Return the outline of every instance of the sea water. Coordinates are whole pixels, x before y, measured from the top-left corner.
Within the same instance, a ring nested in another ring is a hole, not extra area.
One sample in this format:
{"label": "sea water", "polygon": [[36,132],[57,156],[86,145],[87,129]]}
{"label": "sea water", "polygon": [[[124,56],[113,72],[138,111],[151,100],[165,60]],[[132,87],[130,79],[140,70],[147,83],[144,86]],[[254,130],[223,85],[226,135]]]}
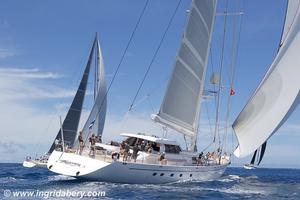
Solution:
{"label": "sea water", "polygon": [[223,176],[217,180],[204,182],[180,182],[168,184],[153,185],[147,184],[124,184],[100,182],[80,181],[73,178],[55,174],[46,169],[40,168],[25,168],[20,164],[0,164],[0,199],[81,199],[171,199],[240,199],[264,199],[262,200],[291,199],[300,200],[300,169],[274,169],[260,168],[253,170],[248,170],[241,168],[228,168]]}

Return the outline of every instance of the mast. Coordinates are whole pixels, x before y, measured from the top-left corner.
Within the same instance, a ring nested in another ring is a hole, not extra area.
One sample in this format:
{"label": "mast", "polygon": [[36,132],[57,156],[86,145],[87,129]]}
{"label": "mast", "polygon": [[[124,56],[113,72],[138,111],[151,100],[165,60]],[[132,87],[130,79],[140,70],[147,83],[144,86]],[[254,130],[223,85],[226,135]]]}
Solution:
{"label": "mast", "polygon": [[[223,31],[223,36],[222,49],[221,56],[220,73],[220,79],[218,84],[217,101],[216,118],[214,134],[214,140],[213,142],[215,143],[216,138],[219,133],[219,119],[220,111],[221,99],[222,81],[223,68],[224,58],[225,39],[226,34],[227,16],[226,14],[225,17]],[[227,14],[228,4],[228,0],[226,2],[226,11],[225,11]],[[220,140],[219,138],[219,142],[220,144]]]}

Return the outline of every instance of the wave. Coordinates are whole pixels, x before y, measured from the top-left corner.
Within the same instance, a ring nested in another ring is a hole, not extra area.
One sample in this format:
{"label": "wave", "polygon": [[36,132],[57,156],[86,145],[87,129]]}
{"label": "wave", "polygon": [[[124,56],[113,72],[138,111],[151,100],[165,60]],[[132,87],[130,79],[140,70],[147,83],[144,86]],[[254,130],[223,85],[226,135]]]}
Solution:
{"label": "wave", "polygon": [[0,178],[0,183],[2,184],[7,183],[11,183],[15,182],[19,180],[25,180],[23,179],[17,179],[14,177],[4,177]]}
{"label": "wave", "polygon": [[47,179],[50,181],[65,181],[69,180],[73,180],[77,179],[72,177],[61,175],[56,175],[52,176],[48,176]]}

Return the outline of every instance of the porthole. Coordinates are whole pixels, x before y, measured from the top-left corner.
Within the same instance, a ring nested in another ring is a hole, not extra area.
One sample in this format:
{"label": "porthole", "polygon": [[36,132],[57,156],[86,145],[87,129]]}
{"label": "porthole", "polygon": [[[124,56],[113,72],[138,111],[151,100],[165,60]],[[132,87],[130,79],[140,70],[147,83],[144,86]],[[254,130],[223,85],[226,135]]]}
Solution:
{"label": "porthole", "polygon": [[158,173],[153,173],[153,176],[156,176],[157,174]]}
{"label": "porthole", "polygon": [[181,177],[182,177],[182,174],[178,175]]}
{"label": "porthole", "polygon": [[192,177],[192,174],[190,174],[190,177]]}
{"label": "porthole", "polygon": [[160,176],[163,176],[164,174],[165,173],[161,173]]}
{"label": "porthole", "polygon": [[170,174],[171,177],[175,176],[173,175],[175,174]]}

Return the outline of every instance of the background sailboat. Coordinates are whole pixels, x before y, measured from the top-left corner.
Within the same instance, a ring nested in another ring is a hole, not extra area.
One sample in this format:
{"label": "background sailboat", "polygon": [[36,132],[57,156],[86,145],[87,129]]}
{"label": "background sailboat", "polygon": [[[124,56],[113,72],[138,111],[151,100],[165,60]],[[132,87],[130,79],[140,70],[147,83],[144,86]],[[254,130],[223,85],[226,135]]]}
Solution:
{"label": "background sailboat", "polygon": [[[82,112],[84,100],[86,95],[88,81],[90,74],[93,57],[94,56],[96,57],[95,68],[94,95],[95,102],[94,103],[92,109],[83,129],[83,133],[87,135],[91,130],[98,135],[102,135],[102,133],[105,121],[106,109],[106,99],[105,94],[106,90],[105,73],[102,53],[100,47],[99,42],[97,36],[96,36],[93,43],[83,75],[76,93],[71,105],[63,122],[60,129],[55,138],[47,154],[50,155],[53,151],[57,145],[57,141],[63,142],[63,146],[72,149],[76,148],[76,138],[79,124]],[[46,166],[48,157],[45,155],[40,158],[41,159],[33,160],[28,158],[24,161],[23,165],[26,167],[33,167],[39,165]],[[104,102],[103,109],[98,113],[95,111],[99,105],[103,100]],[[94,126],[89,128],[89,124],[93,121]],[[95,121],[96,115],[97,113],[99,116]]]}
{"label": "background sailboat", "polygon": [[264,156],[266,148],[267,142],[265,142],[261,147],[256,150],[255,151],[250,162],[250,164],[245,164],[244,167],[246,169],[252,169],[256,168],[255,165],[255,161],[258,160],[257,162],[257,166],[259,166]]}

